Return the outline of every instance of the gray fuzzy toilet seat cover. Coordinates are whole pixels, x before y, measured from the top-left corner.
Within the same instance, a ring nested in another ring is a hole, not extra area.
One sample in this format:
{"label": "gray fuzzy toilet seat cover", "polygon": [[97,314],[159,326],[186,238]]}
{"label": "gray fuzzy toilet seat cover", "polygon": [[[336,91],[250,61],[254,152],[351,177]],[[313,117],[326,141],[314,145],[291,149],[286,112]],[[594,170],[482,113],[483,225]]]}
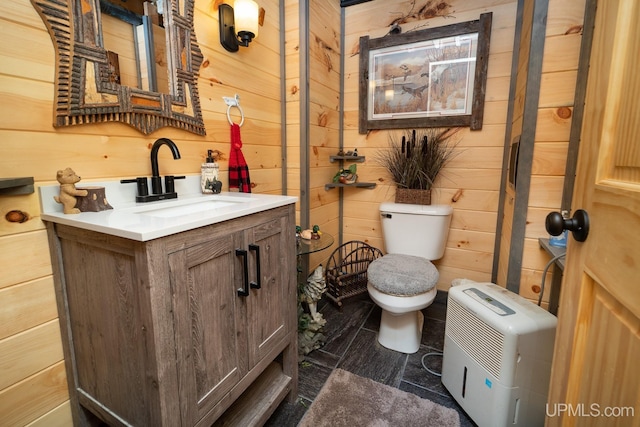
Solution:
{"label": "gray fuzzy toilet seat cover", "polygon": [[381,292],[392,295],[401,296],[412,296],[424,293],[433,289],[437,283],[439,278],[439,274],[435,266],[427,259],[415,256],[399,254],[388,254],[371,262],[367,270],[369,283],[376,289]]}

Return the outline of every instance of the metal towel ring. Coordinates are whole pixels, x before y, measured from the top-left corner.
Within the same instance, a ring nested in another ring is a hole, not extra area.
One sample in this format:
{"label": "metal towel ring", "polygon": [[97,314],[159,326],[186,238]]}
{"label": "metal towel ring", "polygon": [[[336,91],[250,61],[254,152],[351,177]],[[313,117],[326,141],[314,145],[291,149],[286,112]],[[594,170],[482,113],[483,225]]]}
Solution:
{"label": "metal towel ring", "polygon": [[234,123],[231,118],[230,113],[230,111],[232,107],[236,107],[239,109],[241,116],[241,120],[239,124],[237,124],[241,127],[243,125],[244,121],[244,113],[239,103],[239,95],[236,94],[234,98],[228,97],[223,97],[223,98],[225,102],[228,106],[227,111],[227,117],[230,124],[233,125]]}

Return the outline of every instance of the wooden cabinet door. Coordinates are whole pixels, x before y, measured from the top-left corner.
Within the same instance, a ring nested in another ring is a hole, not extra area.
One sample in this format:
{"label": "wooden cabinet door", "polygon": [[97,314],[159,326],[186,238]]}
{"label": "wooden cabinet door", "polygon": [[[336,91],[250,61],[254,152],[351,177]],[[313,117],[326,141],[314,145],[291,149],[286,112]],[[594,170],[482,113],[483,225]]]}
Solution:
{"label": "wooden cabinet door", "polygon": [[[283,341],[289,331],[287,319],[288,310],[295,310],[295,306],[289,307],[291,298],[288,296],[289,282],[294,267],[288,250],[286,226],[287,222],[281,217],[263,223],[248,230],[246,239],[249,251],[249,276],[251,281],[256,282],[260,277],[260,289],[251,289],[250,294],[246,299],[247,307],[247,318],[246,322],[249,354],[249,363],[250,369],[254,366]],[[258,267],[258,257],[260,262]]]}
{"label": "wooden cabinet door", "polygon": [[237,288],[241,286],[242,262],[235,254],[235,248],[242,246],[242,231],[231,235],[222,233],[206,241],[170,254],[168,258],[173,299],[174,321],[179,379],[178,395],[181,402],[182,425],[192,425],[204,415],[238,383],[247,372],[246,351],[246,338],[238,334],[240,320],[243,315]]}

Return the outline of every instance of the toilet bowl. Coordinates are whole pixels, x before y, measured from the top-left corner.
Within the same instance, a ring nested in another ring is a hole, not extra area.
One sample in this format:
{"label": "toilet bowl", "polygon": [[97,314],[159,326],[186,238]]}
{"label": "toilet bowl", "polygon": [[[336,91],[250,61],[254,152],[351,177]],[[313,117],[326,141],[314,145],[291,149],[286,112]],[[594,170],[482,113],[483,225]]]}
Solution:
{"label": "toilet bowl", "polygon": [[424,321],[421,311],[432,303],[437,293],[438,271],[431,261],[441,258],[444,252],[453,208],[447,205],[419,205],[384,203],[380,206],[383,235],[387,254],[373,261],[368,268],[368,291],[371,298],[382,310],[378,342],[386,348],[405,353],[415,353],[419,349]]}
{"label": "toilet bowl", "polygon": [[371,299],[382,308],[381,321],[377,339],[380,344],[386,348],[409,354],[417,352],[420,345],[424,323],[424,315],[420,310],[429,306],[435,298],[437,291],[435,287],[430,291],[413,297],[399,297],[379,292],[368,283],[368,289]]}

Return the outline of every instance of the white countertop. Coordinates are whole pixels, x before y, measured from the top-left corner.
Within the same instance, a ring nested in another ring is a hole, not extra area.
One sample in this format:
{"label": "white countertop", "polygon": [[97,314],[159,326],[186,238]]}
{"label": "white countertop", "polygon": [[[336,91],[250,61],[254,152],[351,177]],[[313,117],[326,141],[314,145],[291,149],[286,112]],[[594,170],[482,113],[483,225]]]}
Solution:
{"label": "white countertop", "polygon": [[189,176],[185,179],[174,181],[179,198],[175,199],[143,203],[135,203],[136,183],[122,184],[118,181],[95,182],[85,181],[76,184],[77,188],[97,186],[105,187],[106,197],[113,209],[97,212],[84,212],[77,214],[64,214],[62,205],[54,201],[53,197],[59,195],[59,185],[43,186],[39,187],[42,216],[44,220],[140,241],[146,241],[244,216],[295,203],[298,197],[248,193],[224,192],[217,194],[200,194],[200,176]]}

